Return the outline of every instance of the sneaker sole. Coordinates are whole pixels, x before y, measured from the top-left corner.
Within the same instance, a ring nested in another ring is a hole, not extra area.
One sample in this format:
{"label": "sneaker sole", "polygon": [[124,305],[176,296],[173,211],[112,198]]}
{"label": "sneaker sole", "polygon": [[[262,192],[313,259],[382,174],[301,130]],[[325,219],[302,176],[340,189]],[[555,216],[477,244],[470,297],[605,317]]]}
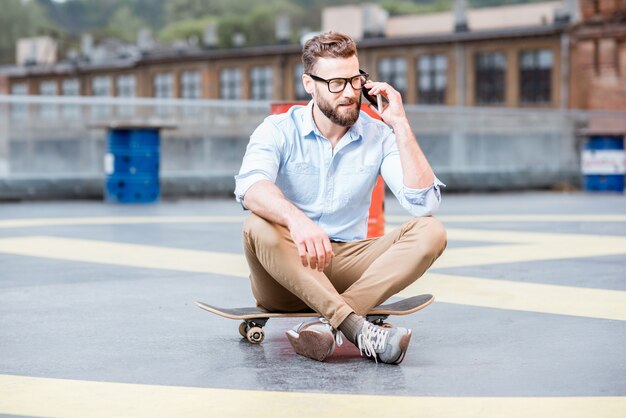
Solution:
{"label": "sneaker sole", "polygon": [[400,364],[403,360],[407,352],[410,341],[412,335],[412,331],[408,329],[408,333],[401,338],[399,345],[401,350],[401,354],[399,358],[394,362],[391,363],[393,364]]}
{"label": "sneaker sole", "polygon": [[286,332],[287,338],[293,347],[295,352],[300,355],[309,358],[319,361],[324,361],[334,350],[334,338],[330,335],[325,334],[310,330],[304,330],[298,334],[292,330]]}

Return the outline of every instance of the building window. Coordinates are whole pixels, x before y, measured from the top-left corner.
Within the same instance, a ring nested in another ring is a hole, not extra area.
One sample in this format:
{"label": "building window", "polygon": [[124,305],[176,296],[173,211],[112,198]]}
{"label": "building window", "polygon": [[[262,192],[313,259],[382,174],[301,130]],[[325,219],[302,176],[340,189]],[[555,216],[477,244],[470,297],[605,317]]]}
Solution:
{"label": "building window", "polygon": [[40,83],[39,90],[40,95],[49,96],[54,96],[58,94],[57,89],[57,83],[54,81],[44,81]]}
{"label": "building window", "polygon": [[[116,93],[118,97],[122,97],[131,98],[136,96],[136,77],[132,74],[124,74],[116,77]],[[121,116],[134,116],[134,107],[131,105],[117,105],[117,114]]]}
{"label": "building window", "polygon": [[424,104],[444,104],[445,100],[447,81],[447,57],[444,55],[423,55],[418,58],[418,102]]}
{"label": "building window", "polygon": [[[102,97],[112,96],[112,84],[111,77],[105,76],[100,76],[92,78],[92,92],[93,96]],[[92,113],[93,117],[97,118],[101,118],[108,117],[111,113],[111,107],[107,105],[93,105],[92,109]]]}
{"label": "building window", "polygon": [[[80,83],[78,79],[67,79],[62,81],[61,87],[62,95],[67,96],[80,96]],[[80,115],[80,108],[78,104],[64,104],[62,107],[62,114],[64,118],[73,119],[77,119]]]}
{"label": "building window", "polygon": [[[26,119],[28,113],[28,109],[26,104],[20,103],[13,103],[10,105],[11,111],[11,118],[14,120],[22,120]],[[28,95],[28,85],[25,83],[13,83],[11,87],[10,91],[12,95]]]}
{"label": "building window", "polygon": [[506,57],[504,53],[496,52],[476,53],[475,62],[475,75],[476,79],[475,90],[477,104],[501,104],[505,102]]}
{"label": "building window", "polygon": [[[54,96],[58,95],[57,85],[56,81],[42,81],[39,86],[39,94],[42,96]],[[57,117],[57,109],[55,104],[47,103],[44,104],[40,104],[40,116],[45,119],[53,119]]]}
{"label": "building window", "polygon": [[379,80],[375,81],[383,81],[388,83],[404,96],[406,92],[407,78],[407,70],[406,59],[398,57],[396,58],[385,58],[380,60],[378,64],[378,74]]}
{"label": "building window", "polygon": [[551,101],[551,85],[553,61],[553,54],[551,50],[530,50],[520,52],[520,101],[523,103],[547,103]]}
{"label": "building window", "polygon": [[67,96],[79,96],[80,94],[80,83],[78,79],[67,79],[62,81],[62,95]]}
{"label": "building window", "polygon": [[111,78],[107,76],[101,76],[92,78],[92,92],[93,96],[112,96],[112,91],[111,86],[112,88]]}
{"label": "building window", "polygon": [[159,73],[154,76],[153,83],[154,97],[159,98],[173,98],[173,77],[171,73]]}
{"label": "building window", "polygon": [[303,84],[302,79],[302,75],[304,71],[304,67],[303,64],[299,64],[294,66],[294,70],[293,74],[294,78],[294,86],[295,100],[310,100],[310,95],[306,91]]}
{"label": "building window", "polygon": [[28,87],[26,83],[15,83],[11,85],[11,94],[14,95],[27,95],[28,93]]}
{"label": "building window", "polygon": [[250,73],[250,98],[253,100],[271,100],[273,95],[273,72],[271,66],[260,66],[251,68]]}
{"label": "building window", "polygon": [[242,81],[242,73],[241,69],[237,68],[225,68],[220,71],[220,98],[228,100],[238,100],[242,98],[242,91],[241,87]]}
{"label": "building window", "polygon": [[122,97],[136,97],[136,79],[134,75],[130,74],[122,75],[117,76],[116,81],[116,90],[117,96]]}
{"label": "building window", "polygon": [[181,73],[180,86],[181,97],[187,99],[197,99],[201,97],[201,76],[199,71],[185,71]]}

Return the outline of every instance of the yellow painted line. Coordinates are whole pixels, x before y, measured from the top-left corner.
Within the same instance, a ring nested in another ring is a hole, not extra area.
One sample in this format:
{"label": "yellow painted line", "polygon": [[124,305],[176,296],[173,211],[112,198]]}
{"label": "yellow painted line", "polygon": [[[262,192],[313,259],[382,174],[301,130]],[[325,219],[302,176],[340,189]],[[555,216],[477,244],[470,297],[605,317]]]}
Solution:
{"label": "yellow painted line", "polygon": [[[438,300],[458,304],[545,313],[609,319],[626,320],[626,292],[525,283],[503,280],[485,279],[435,273],[431,271],[427,275],[405,290],[402,294],[434,293]],[[0,239],[0,252],[19,255],[127,266],[243,277],[248,277],[249,271],[243,255],[191,250],[53,237],[21,237]],[[467,249],[451,249],[446,252],[446,256],[466,258],[471,264],[473,253],[461,252]],[[439,259],[434,266],[452,266],[453,262]],[[505,254],[495,252],[495,256],[504,258]],[[484,257],[488,261],[498,263],[500,259],[494,260]],[[494,249],[487,253],[494,255]]]}
{"label": "yellow painted line", "polygon": [[585,234],[564,234],[529,232],[503,231],[493,231],[474,229],[449,228],[447,232],[449,241],[469,241],[503,243],[502,244],[460,248],[448,248],[436,262],[433,268],[441,268],[526,262],[533,261],[569,259],[626,254],[626,237]]}
{"label": "yellow painted line", "polygon": [[399,295],[407,297],[425,293],[431,293],[435,295],[437,301],[457,304],[502,309],[614,320],[626,321],[626,291],[574,287],[566,286],[479,278],[464,276],[450,275],[428,272],[419,280],[402,291]]}
{"label": "yellow painted line", "polygon": [[[616,214],[596,215],[598,214],[577,214],[573,215],[561,214],[550,215],[546,214],[540,215],[526,215],[520,214],[518,215],[446,215],[436,216],[443,222],[485,222],[489,223],[494,222],[626,222],[626,215]],[[403,223],[411,219],[410,216],[402,215],[387,215],[384,219],[388,222]]]}
{"label": "yellow painted line", "polygon": [[[19,255],[150,268],[241,276],[247,277],[249,273],[244,257],[238,254],[192,250],[67,238],[39,236],[41,237],[17,237],[0,239],[0,252]],[[546,260],[565,259],[622,254],[626,254],[626,238],[588,235],[525,233],[513,233],[509,231],[499,231],[461,230],[450,229],[448,233],[451,240],[456,239],[476,240],[485,239],[489,241],[501,240],[524,241],[529,243],[461,248],[449,248],[435,264],[433,268],[444,268]],[[532,240],[540,242],[534,244]]]}
{"label": "yellow painted line", "polygon": [[559,247],[551,244],[525,245],[510,245],[486,246],[463,248],[453,248],[447,249],[434,265],[433,268],[445,268],[512,263],[558,260],[626,254],[626,246],[610,246],[610,243],[598,243],[591,241],[582,243],[572,242]]}
{"label": "yellow painted line", "polygon": [[248,277],[249,271],[243,255],[153,246],[56,237],[36,236],[34,237],[20,237],[0,239],[0,253],[74,261],[157,269]]}
{"label": "yellow painted line", "polygon": [[501,230],[491,230],[472,228],[447,228],[449,238],[462,240],[464,239],[503,242],[523,242],[527,243],[538,242],[570,242],[575,239],[577,242],[590,240],[607,242],[613,245],[626,245],[626,236],[608,235],[586,234],[564,233],[536,232],[521,231]]}
{"label": "yellow painted line", "polygon": [[525,417],[576,418],[623,418],[626,410],[626,397],[424,397],[392,396],[238,390],[115,383],[0,375],[0,413],[6,414],[35,416],[90,417],[208,417],[301,418],[408,417],[519,418]]}
{"label": "yellow painted line", "polygon": [[[243,223],[246,217],[242,216],[157,216],[113,217],[108,216],[96,217],[56,218],[32,218],[0,220],[0,229],[35,227],[42,226],[102,225],[129,224],[156,224],[179,223]],[[444,222],[626,222],[626,215],[446,215],[437,217]],[[387,215],[386,221],[392,223],[403,223],[411,218],[403,215]]]}
{"label": "yellow painted line", "polygon": [[243,223],[246,217],[244,216],[159,216],[147,217],[91,217],[69,218],[50,218],[18,219],[4,220],[0,221],[0,229],[52,226],[104,225],[127,224],[144,224],[191,223]]}

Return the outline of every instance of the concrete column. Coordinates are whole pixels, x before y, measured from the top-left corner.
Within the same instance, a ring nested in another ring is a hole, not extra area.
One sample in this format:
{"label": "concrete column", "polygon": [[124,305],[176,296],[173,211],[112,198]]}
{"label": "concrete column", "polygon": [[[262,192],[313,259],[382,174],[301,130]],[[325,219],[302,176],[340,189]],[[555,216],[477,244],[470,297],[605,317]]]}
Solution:
{"label": "concrete column", "polygon": [[569,16],[570,23],[574,24],[580,22],[581,18],[580,7],[580,0],[563,0],[563,4],[565,10]]}
{"label": "concrete column", "polygon": [[569,94],[570,72],[570,36],[567,32],[563,32],[561,36],[560,55],[560,78],[559,76],[560,86],[559,108],[564,109],[569,107]]}
{"label": "concrete column", "polygon": [[456,95],[456,105],[461,106],[466,106],[466,69],[465,48],[462,43],[457,43],[454,48],[455,59],[456,77]]}
{"label": "concrete column", "polygon": [[517,49],[511,48],[505,52],[506,58],[505,88],[505,106],[510,107],[516,107],[519,102],[520,91],[519,86],[519,62]]}
{"label": "concrete column", "polygon": [[0,104],[0,178],[8,177],[10,172],[9,155],[9,141],[10,113],[9,104],[5,103]]}
{"label": "concrete column", "polygon": [[455,32],[467,32],[469,29],[467,17],[467,0],[454,0],[453,10],[454,12],[454,28]]}

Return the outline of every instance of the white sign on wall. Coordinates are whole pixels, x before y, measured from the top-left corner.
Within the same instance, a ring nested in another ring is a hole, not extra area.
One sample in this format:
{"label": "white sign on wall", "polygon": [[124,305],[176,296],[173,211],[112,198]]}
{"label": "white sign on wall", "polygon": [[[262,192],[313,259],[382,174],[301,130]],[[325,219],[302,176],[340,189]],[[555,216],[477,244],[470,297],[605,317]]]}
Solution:
{"label": "white sign on wall", "polygon": [[591,175],[595,174],[602,175],[626,174],[626,153],[622,150],[608,150],[584,150],[582,154],[582,173],[585,175]]}

